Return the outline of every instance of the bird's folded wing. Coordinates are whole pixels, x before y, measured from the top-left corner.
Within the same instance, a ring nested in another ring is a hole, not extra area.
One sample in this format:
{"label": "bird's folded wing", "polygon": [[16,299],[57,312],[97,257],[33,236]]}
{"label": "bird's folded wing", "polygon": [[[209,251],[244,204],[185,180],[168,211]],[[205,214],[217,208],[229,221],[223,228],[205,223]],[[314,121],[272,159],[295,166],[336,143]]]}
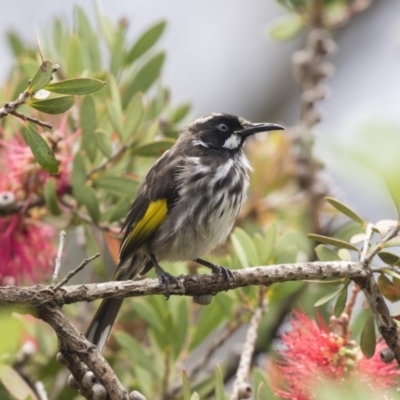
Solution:
{"label": "bird's folded wing", "polygon": [[125,260],[138,250],[143,245],[144,245],[166,218],[168,209],[167,204],[167,199],[157,199],[149,202],[146,210],[142,217],[137,221],[134,224],[131,231],[127,234],[125,236],[120,249],[120,260]]}

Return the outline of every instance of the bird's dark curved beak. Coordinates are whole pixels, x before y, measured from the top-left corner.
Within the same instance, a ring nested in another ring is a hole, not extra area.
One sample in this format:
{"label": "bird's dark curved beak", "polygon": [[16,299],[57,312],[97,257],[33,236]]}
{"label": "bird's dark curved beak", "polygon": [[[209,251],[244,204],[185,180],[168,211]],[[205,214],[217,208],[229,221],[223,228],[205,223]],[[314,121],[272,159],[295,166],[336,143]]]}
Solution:
{"label": "bird's dark curved beak", "polygon": [[284,130],[286,129],[282,126],[277,124],[269,123],[252,123],[245,126],[245,128],[241,130],[236,132],[238,134],[242,137],[245,138],[256,133],[260,132],[269,131],[280,130]]}

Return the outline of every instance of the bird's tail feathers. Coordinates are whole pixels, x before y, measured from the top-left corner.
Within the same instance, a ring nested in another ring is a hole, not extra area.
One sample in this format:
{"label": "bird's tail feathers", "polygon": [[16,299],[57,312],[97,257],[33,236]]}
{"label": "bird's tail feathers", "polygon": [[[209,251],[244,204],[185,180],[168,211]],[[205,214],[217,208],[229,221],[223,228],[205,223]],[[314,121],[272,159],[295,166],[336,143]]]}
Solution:
{"label": "bird's tail feathers", "polygon": [[[123,299],[117,299],[112,298],[103,300],[85,333],[86,338],[92,343],[95,344],[99,351],[102,352],[104,348],[118,314],[123,301]],[[134,255],[127,266],[119,265],[115,274],[112,280],[120,281],[134,279],[140,272],[143,268],[146,262],[146,259],[137,255]]]}

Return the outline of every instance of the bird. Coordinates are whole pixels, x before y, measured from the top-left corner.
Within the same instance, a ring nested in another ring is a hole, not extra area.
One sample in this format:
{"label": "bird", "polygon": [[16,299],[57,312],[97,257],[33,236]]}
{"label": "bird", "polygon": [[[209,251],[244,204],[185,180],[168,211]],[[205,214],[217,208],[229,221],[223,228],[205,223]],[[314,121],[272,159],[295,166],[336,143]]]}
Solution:
{"label": "bird", "polygon": [[[177,280],[159,265],[159,261],[179,261],[192,260],[211,269],[212,273],[223,274],[228,283],[232,278],[232,272],[225,267],[219,266],[201,258],[219,245],[224,243],[247,196],[251,166],[243,150],[243,146],[248,137],[263,131],[285,130],[283,126],[272,123],[252,123],[235,115],[224,113],[212,113],[189,124],[180,134],[175,144],[158,159],[150,169],[139,187],[121,230],[123,236],[120,247],[119,262],[113,280],[122,281],[144,276],[153,267],[161,285],[165,285],[168,298],[169,292],[169,282]],[[122,303],[123,299],[108,298],[103,300],[87,329],[85,336],[102,353]]]}

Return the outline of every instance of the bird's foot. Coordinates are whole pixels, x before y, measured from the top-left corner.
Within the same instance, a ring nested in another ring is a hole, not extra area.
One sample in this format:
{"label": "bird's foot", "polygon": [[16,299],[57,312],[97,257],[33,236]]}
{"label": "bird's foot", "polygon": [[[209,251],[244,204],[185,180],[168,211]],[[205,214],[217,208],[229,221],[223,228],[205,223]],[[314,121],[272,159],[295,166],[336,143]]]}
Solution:
{"label": "bird's foot", "polygon": [[170,282],[174,283],[179,286],[179,282],[178,279],[174,276],[165,271],[157,264],[154,265],[154,266],[157,277],[158,277],[159,283],[161,287],[165,287],[166,291],[165,296],[167,300],[169,299],[170,295]]}
{"label": "bird's foot", "polygon": [[206,267],[211,269],[212,273],[217,274],[222,274],[228,286],[228,290],[230,288],[233,281],[234,281],[234,277],[232,271],[228,268],[224,266],[217,265],[211,262],[199,258],[194,261]]}

